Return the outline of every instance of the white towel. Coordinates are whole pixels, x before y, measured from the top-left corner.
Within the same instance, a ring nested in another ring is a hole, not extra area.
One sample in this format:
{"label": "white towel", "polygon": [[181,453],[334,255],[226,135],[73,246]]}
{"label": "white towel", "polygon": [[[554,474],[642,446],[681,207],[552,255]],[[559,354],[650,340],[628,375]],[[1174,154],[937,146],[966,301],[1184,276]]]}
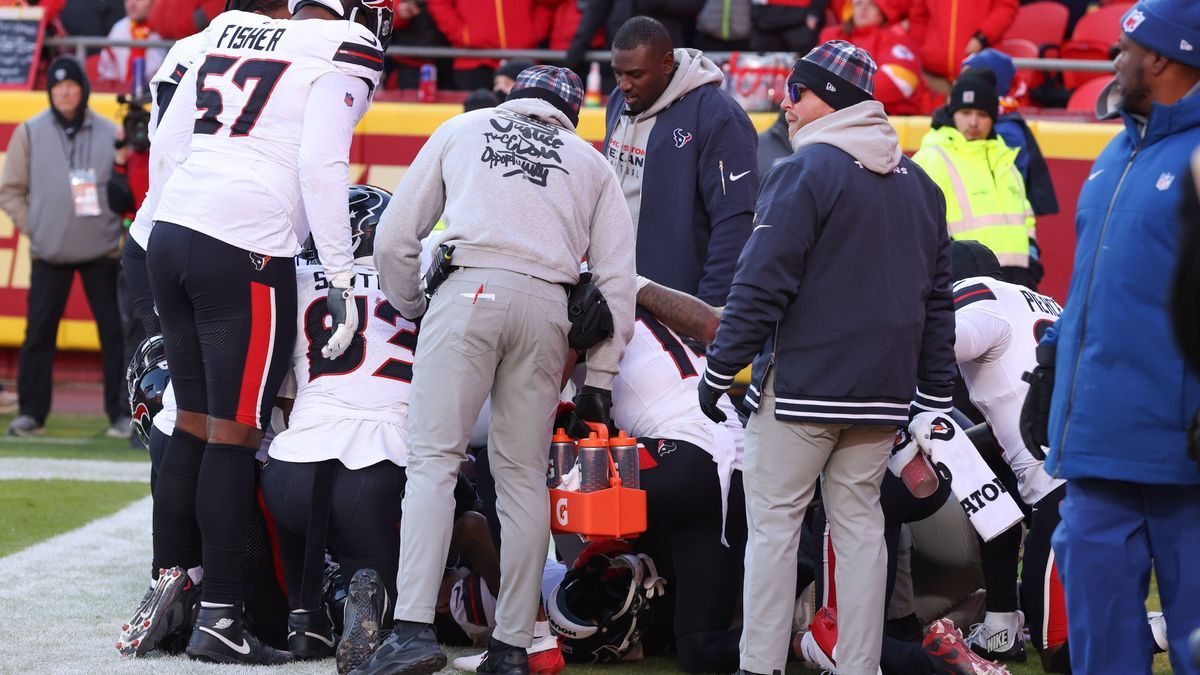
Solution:
{"label": "white towel", "polygon": [[962,429],[946,415],[933,412],[924,412],[916,416],[909,425],[909,430],[918,446],[931,457],[942,477],[951,475],[951,488],[971,523],[985,541],[989,541],[1022,520],[1023,514],[1013,498],[988,466]]}

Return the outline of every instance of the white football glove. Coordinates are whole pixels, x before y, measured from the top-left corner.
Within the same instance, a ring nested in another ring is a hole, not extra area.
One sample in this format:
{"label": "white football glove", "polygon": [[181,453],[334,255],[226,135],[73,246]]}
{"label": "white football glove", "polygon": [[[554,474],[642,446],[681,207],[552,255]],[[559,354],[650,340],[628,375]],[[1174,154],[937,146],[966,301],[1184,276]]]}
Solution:
{"label": "white football glove", "polygon": [[327,302],[327,307],[332,319],[333,331],[327,343],[321,350],[322,356],[330,360],[335,359],[342,355],[350,345],[356,333],[359,323],[357,304],[354,299],[353,286],[345,288],[331,286],[328,291]]}

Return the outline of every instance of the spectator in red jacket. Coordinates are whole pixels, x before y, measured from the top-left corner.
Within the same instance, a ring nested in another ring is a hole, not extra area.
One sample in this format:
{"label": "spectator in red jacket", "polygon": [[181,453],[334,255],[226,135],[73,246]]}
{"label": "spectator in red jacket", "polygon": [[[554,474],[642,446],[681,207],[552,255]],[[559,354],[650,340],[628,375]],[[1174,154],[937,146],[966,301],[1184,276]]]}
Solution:
{"label": "spectator in red jacket", "polygon": [[940,94],[949,92],[950,82],[957,76],[964,58],[985,48],[998,41],[1013,22],[1018,9],[1018,0],[914,0],[910,16],[910,36],[915,44],[921,45],[919,57],[929,77],[928,84]]}
{"label": "spectator in red jacket", "polygon": [[[428,0],[427,9],[438,27],[453,47],[488,49],[535,49],[547,36],[550,13],[537,9],[535,0]],[[458,89],[471,90],[482,88],[491,88],[498,61],[474,58],[454,59],[454,81]]]}
{"label": "spectator in red jacket", "polygon": [[917,48],[908,35],[902,32],[897,24],[904,19],[904,2],[895,0],[853,0],[851,18],[844,23],[826,28],[820,35],[819,43],[842,39],[867,51],[879,66],[874,79],[874,93],[876,100],[884,104],[888,116],[925,114],[929,111],[928,90],[924,83],[920,61],[916,54]]}
{"label": "spectator in red jacket", "polygon": [[165,39],[176,40],[189,36],[206,27],[213,18],[224,11],[225,0],[156,0],[149,17],[150,28]]}

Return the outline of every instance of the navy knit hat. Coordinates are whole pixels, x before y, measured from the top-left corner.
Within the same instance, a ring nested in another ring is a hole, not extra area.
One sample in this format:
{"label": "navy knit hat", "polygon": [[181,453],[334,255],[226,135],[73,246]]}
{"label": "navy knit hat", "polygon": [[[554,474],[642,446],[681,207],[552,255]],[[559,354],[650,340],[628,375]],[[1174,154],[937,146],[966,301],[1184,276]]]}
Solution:
{"label": "navy knit hat", "polygon": [[1121,25],[1124,34],[1143,46],[1161,54],[1166,57],[1192,67],[1200,68],[1200,3],[1195,0],[1141,0],[1124,15]]}
{"label": "navy knit hat", "polygon": [[971,67],[961,72],[959,76],[954,83],[946,105],[947,111],[951,116],[960,109],[978,109],[986,113],[994,122],[998,116],[999,106],[996,77],[993,71],[987,68],[979,67]]}
{"label": "navy knit hat", "polygon": [[579,113],[583,102],[584,88],[579,76],[569,69],[547,65],[538,65],[526,69],[519,74],[513,87],[505,101],[523,98],[537,98],[549,102],[561,111],[574,126],[578,126]]}
{"label": "navy knit hat", "polygon": [[866,101],[873,100],[873,80],[878,67],[867,52],[845,41],[837,40],[819,45],[802,58],[796,61],[787,83],[802,84],[833,108],[839,110]]}

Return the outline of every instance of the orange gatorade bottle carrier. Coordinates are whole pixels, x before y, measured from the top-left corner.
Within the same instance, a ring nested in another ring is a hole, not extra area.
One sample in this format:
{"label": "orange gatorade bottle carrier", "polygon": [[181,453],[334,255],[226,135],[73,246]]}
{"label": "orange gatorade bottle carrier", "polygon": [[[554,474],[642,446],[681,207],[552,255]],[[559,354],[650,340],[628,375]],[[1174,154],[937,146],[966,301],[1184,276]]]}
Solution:
{"label": "orange gatorade bottle carrier", "polygon": [[[551,528],[554,533],[578,534],[588,539],[619,538],[631,538],[645,531],[647,526],[646,509],[646,494],[644,490],[624,487],[609,449],[612,441],[624,447],[631,443],[636,447],[636,440],[622,433],[610,441],[607,428],[601,424],[588,423],[593,430],[589,437],[578,442],[580,463],[586,463],[589,451],[603,450],[605,461],[608,487],[587,492],[550,488]],[[556,435],[555,440],[561,442],[561,436]],[[585,476],[584,483],[593,476]]]}

